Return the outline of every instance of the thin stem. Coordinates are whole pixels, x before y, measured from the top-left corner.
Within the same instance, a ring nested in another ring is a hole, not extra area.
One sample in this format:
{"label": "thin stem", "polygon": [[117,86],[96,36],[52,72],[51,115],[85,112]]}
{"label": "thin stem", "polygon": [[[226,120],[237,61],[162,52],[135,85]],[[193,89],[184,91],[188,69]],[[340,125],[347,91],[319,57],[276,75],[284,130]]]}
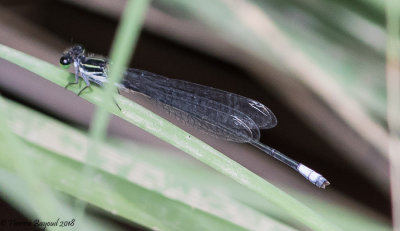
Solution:
{"label": "thin stem", "polygon": [[400,231],[400,155],[400,138],[399,140],[400,132],[400,56],[400,2],[397,0],[386,0],[387,13],[386,17],[387,21],[387,31],[386,72],[387,94],[388,101],[387,108],[387,118],[390,135],[389,152],[391,168],[390,169],[392,205],[393,223],[393,230]]}
{"label": "thin stem", "polygon": [[[109,105],[113,104],[113,95],[115,91],[115,87],[113,83],[118,82],[122,77],[123,70],[127,65],[133,53],[135,44],[136,44],[140,31],[143,20],[149,4],[149,0],[129,0],[127,3],[118,28],[113,44],[111,52],[111,59],[113,63],[110,68],[109,77],[109,81],[112,83],[104,87],[104,92],[102,92],[102,97],[105,101],[105,105]],[[90,135],[91,140],[88,146],[86,158],[88,162],[96,152],[97,154],[97,148],[101,142],[105,137],[110,115],[109,115],[105,106],[103,105],[97,107],[94,117],[91,124]],[[78,201],[76,207],[79,215],[83,216],[85,205]],[[88,180],[92,174],[91,168],[85,168],[83,175]],[[88,186],[83,186],[79,188],[89,187]]]}

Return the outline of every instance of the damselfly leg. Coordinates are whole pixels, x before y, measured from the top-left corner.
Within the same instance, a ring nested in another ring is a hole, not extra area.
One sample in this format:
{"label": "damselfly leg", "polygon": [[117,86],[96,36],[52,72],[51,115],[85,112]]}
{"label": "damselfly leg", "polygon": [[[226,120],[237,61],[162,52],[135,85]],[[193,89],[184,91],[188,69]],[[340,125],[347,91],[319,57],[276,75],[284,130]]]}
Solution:
{"label": "damselfly leg", "polygon": [[92,89],[90,87],[90,84],[89,86],[87,85],[79,91],[77,95],[80,96],[84,90],[88,89]]}

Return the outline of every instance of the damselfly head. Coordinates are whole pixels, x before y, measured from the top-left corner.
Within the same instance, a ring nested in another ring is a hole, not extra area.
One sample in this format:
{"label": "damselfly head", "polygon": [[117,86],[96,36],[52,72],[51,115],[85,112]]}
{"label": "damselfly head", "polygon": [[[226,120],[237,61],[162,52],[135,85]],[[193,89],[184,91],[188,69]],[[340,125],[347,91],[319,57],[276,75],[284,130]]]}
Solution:
{"label": "damselfly head", "polygon": [[83,46],[79,45],[74,45],[65,51],[63,56],[60,59],[60,65],[65,68],[69,68],[69,65],[76,59],[84,55],[85,50]]}

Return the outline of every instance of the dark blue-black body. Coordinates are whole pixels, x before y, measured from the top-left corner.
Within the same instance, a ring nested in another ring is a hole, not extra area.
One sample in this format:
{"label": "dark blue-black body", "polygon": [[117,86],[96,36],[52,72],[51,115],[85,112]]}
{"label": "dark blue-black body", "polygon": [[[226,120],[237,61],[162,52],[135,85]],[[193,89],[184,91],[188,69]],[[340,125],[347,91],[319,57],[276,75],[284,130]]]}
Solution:
{"label": "dark blue-black body", "polygon": [[[289,166],[301,174],[311,182],[321,188],[325,188],[329,183],[323,176],[311,169],[281,153],[277,150],[270,147],[260,142],[260,129],[268,129],[276,126],[277,122],[275,115],[266,106],[259,102],[233,93],[177,79],[172,79],[142,70],[130,68],[125,71],[123,79],[117,86],[121,89],[125,89],[141,93],[160,103],[177,118],[187,124],[197,128],[215,137],[239,143],[249,143],[276,159]],[[78,95],[90,86],[91,82],[101,86],[108,81],[108,62],[106,58],[86,57],[84,48],[80,45],[76,45],[65,51],[60,60],[60,64],[66,67],[73,62],[75,69],[75,82],[69,83],[66,87],[72,84],[78,83],[80,76],[85,81],[86,85],[78,94]]]}

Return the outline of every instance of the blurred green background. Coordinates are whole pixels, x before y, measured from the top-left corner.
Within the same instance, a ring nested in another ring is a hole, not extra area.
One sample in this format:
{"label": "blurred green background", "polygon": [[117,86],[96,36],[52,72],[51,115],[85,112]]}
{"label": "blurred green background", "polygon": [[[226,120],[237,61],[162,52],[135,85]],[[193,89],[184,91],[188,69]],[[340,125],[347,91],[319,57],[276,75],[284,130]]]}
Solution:
{"label": "blurred green background", "polygon": [[[90,139],[88,132],[95,106],[70,92],[27,70],[0,58],[0,93],[4,96],[1,119],[5,121],[0,134],[1,167],[0,180],[6,190],[2,191],[2,209],[8,213],[7,220],[30,221],[32,217],[46,217],[46,213],[39,211],[45,201],[49,214],[58,202],[69,220],[77,216],[71,208],[76,198],[88,204],[86,212],[87,229],[124,230],[390,230],[392,218],[390,200],[387,121],[386,116],[385,55],[386,44],[384,2],[369,0],[345,1],[281,1],[211,0],[195,1],[173,0],[154,0],[147,11],[142,30],[129,66],[146,70],[172,78],[182,79],[229,91],[255,99],[268,106],[278,118],[278,127],[262,132],[262,142],[309,166],[324,175],[332,184],[325,190],[321,190],[308,183],[291,170],[248,145],[231,143],[215,139],[182,124],[144,97],[135,94],[130,98],[198,138],[298,200],[319,216],[311,227],[309,221],[300,219],[301,208],[293,206],[293,211],[275,203],[215,171],[212,165],[204,164],[168,143],[115,116],[111,118],[106,139],[89,163],[85,156]],[[83,44],[89,52],[108,56],[121,15],[125,8],[127,1],[85,0],[10,0],[0,2],[0,43],[57,66],[63,50],[76,43]],[[38,188],[42,183],[54,200],[39,199],[28,208],[23,206],[27,196],[12,192]],[[60,85],[69,77],[51,71],[49,66],[48,74]],[[37,173],[33,179],[23,179],[23,168]],[[81,174],[90,169],[92,179],[88,182]],[[31,167],[26,167],[30,162],[17,166],[27,157],[32,158]],[[31,66],[40,66],[40,62],[32,61]],[[270,197],[286,198],[278,193]],[[20,152],[20,157],[9,157]]]}

